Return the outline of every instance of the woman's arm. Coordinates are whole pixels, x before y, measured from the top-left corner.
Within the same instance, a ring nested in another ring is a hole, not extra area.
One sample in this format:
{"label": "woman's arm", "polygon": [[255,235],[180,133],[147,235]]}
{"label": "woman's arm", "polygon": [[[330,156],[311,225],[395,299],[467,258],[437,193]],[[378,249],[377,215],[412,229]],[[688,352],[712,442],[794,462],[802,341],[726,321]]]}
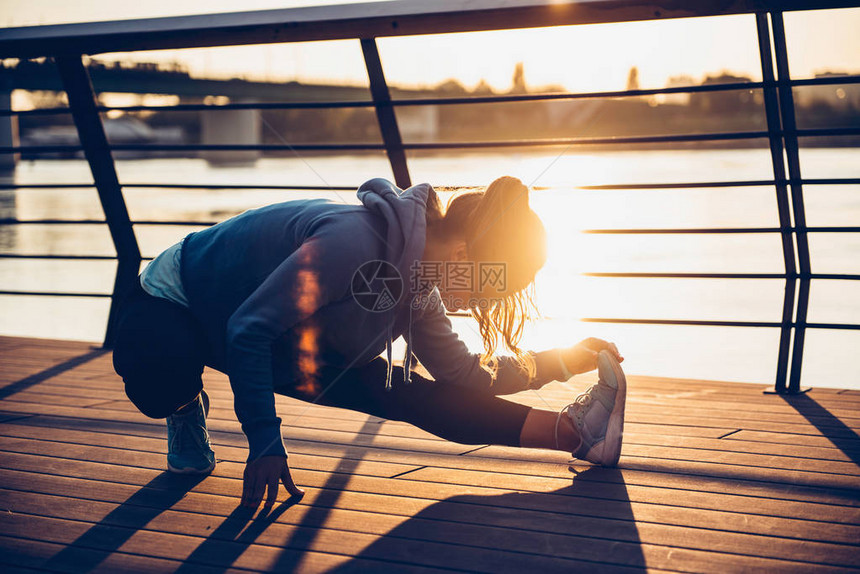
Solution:
{"label": "woman's arm", "polygon": [[528,351],[535,360],[536,376],[530,381],[525,371],[513,356],[497,355],[499,366],[495,381],[490,374],[480,367],[478,354],[470,352],[464,343],[454,331],[436,290],[424,301],[427,305],[421,318],[412,325],[412,344],[414,352],[418,359],[436,380],[486,389],[496,395],[512,394],[523,390],[539,388],[552,381],[564,381],[577,374],[588,372],[597,368],[597,356],[600,350],[610,349],[619,361],[624,361],[614,344],[595,338],[590,338],[570,347],[556,348],[538,352]]}
{"label": "woman's arm", "polygon": [[276,415],[273,390],[272,343],[296,324],[313,314],[319,308],[346,295],[356,266],[355,259],[364,257],[360,245],[349,245],[338,225],[324,225],[270,273],[251,295],[236,309],[227,322],[226,339],[226,357],[229,380],[234,393],[234,409],[249,443],[249,461],[268,455],[284,455],[285,451],[280,432],[280,419]]}
{"label": "woman's arm", "polygon": [[538,388],[553,380],[563,380],[558,349],[537,352],[529,351],[536,361],[536,377],[530,380],[526,372],[518,363],[514,357],[502,355],[497,356],[499,366],[495,381],[488,372],[480,367],[480,354],[470,352],[453,328],[436,289],[423,301],[426,305],[421,316],[412,326],[412,348],[417,358],[436,380],[484,389],[496,395],[512,394],[530,388]]}

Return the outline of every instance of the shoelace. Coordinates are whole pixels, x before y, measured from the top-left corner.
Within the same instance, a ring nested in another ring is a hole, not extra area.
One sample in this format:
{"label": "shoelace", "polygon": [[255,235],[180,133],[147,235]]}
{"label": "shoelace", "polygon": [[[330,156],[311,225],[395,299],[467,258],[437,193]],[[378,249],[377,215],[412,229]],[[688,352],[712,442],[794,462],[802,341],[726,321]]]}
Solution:
{"label": "shoelace", "polygon": [[[554,432],[556,449],[559,450],[558,427],[562,416],[572,409],[575,419],[575,425],[578,431],[582,428],[584,413],[593,399],[591,392],[593,387],[589,387],[585,392],[577,396],[574,401],[562,408],[557,415]],[[582,444],[582,437],[580,432],[580,445],[572,452],[576,452]]]}
{"label": "shoelace", "polygon": [[177,454],[181,452],[183,446],[189,443],[185,441],[189,438],[201,448],[208,448],[208,432],[206,428],[198,425],[197,429],[202,430],[202,443],[194,431],[192,423],[188,423],[183,417],[173,417],[172,421],[174,426],[174,432],[173,441],[170,446],[170,450]]}

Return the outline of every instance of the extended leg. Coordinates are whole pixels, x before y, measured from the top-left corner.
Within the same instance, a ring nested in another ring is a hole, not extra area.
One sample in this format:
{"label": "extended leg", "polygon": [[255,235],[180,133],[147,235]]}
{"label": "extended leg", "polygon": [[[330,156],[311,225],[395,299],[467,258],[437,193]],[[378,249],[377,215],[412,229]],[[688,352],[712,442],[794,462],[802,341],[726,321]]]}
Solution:
{"label": "extended leg", "polygon": [[[291,382],[276,388],[276,392],[324,405],[350,409],[386,419],[408,422],[442,438],[465,444],[489,444],[520,446],[520,433],[531,408],[471,388],[429,380],[413,372],[411,384],[405,385],[402,366],[393,368],[393,387],[389,392],[384,389],[386,361],[380,357],[365,366],[346,370],[329,367],[320,367],[313,385]],[[312,392],[299,390],[313,388]]]}

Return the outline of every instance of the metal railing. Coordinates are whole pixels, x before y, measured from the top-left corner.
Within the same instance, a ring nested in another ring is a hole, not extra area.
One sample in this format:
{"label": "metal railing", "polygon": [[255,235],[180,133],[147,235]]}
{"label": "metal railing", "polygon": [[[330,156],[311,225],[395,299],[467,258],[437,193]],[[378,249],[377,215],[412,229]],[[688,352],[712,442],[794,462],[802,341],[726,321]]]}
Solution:
{"label": "metal railing", "polygon": [[[581,189],[669,189],[774,186],[780,226],[759,228],[617,229],[586,230],[590,233],[641,234],[780,234],[784,273],[585,273],[589,276],[619,278],[784,279],[785,283],[781,321],[725,321],[589,318],[584,321],[664,325],[759,327],[780,329],[775,391],[782,393],[799,393],[806,329],[860,329],[860,324],[808,323],[810,282],[814,279],[860,280],[860,275],[812,272],[807,234],[860,232],[860,227],[807,227],[802,186],[859,184],[860,178],[802,178],[798,142],[804,137],[860,135],[859,128],[797,129],[792,88],[804,86],[860,83],[860,76],[791,80],[789,70],[782,11],[848,7],[854,2],[758,1],[676,3],[666,10],[643,0],[583,0],[567,3],[545,0],[478,0],[465,7],[448,0],[427,3],[404,0],[392,2],[127,21],[20,28],[0,30],[0,58],[53,57],[69,100],[69,107],[22,111],[0,110],[0,116],[71,113],[80,138],[80,146],[13,146],[0,148],[0,153],[83,151],[93,175],[93,184],[2,184],[2,189],[49,188],[96,188],[105,216],[104,220],[0,219],[0,225],[41,224],[108,225],[117,256],[0,254],[4,258],[91,260],[118,260],[118,265],[112,294],[4,291],[0,294],[100,297],[112,297],[104,346],[112,346],[119,301],[136,279],[142,259],[132,225],[213,225],[215,221],[131,221],[121,188],[329,190],[355,190],[351,187],[152,183],[120,184],[111,151],[214,151],[218,150],[301,151],[385,151],[398,187],[411,186],[406,152],[414,150],[637,144],[756,139],[768,141],[774,176],[769,180],[631,184],[586,186]],[[376,44],[376,37],[632,21],[730,14],[755,14],[763,81],[654,89],[580,93],[527,94],[448,98],[391,99]],[[108,52],[308,41],[333,39],[359,39],[369,80],[370,101],[186,104],[170,106],[99,106],[82,56]],[[418,143],[402,142],[394,109],[403,106],[454,105],[630,97],[755,89],[763,92],[767,131],[640,136]],[[106,111],[174,111],[255,109],[374,108],[383,142],[366,144],[153,145],[109,145],[99,114]]]}

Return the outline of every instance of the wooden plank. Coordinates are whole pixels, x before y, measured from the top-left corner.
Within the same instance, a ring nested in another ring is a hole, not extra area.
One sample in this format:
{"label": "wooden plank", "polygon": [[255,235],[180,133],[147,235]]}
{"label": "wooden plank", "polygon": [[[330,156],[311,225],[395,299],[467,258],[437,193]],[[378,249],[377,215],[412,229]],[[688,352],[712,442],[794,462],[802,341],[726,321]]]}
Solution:
{"label": "wooden plank", "polygon": [[[860,524],[860,509],[841,506],[833,506],[793,500],[789,501],[677,489],[600,481],[599,472],[593,481],[577,481],[582,487],[569,495],[588,499],[599,498],[604,500],[593,507],[595,512],[605,512],[604,503],[613,497],[621,501],[655,505],[660,504],[701,510],[713,510],[852,524]],[[545,491],[553,488],[562,489],[570,486],[570,478],[539,477],[428,467],[397,477],[406,481],[406,490],[393,490],[399,488],[393,481],[379,487],[382,493],[416,495],[409,488],[417,489],[427,483],[431,497],[435,497],[439,483],[498,488],[516,488],[522,491]],[[164,457],[154,455],[146,456],[142,453],[92,447],[87,453],[87,459],[73,460],[65,459],[65,463],[77,468],[84,462],[116,465],[115,472],[125,473],[130,470],[141,468],[164,470]],[[33,465],[23,469],[40,471],[67,476],[68,472],[59,461],[63,450],[46,443],[18,441],[22,444],[15,450],[5,450],[2,457],[9,460],[5,467],[27,456],[42,456],[37,460],[23,459]],[[359,465],[354,461],[348,461],[333,471],[344,473],[337,482],[354,484],[358,480],[375,478],[352,471],[350,467]],[[328,470],[292,464],[295,479],[304,486],[309,475],[317,477],[320,471],[328,474]],[[223,463],[216,467],[216,475],[241,477],[244,465],[236,463]],[[316,462],[307,457],[296,463]]]}
{"label": "wooden plank", "polygon": [[[857,453],[844,451],[836,448],[828,441],[830,448],[783,445],[758,441],[727,440],[717,440],[714,432],[704,432],[705,438],[640,433],[637,425],[629,424],[625,436],[625,445],[640,445],[667,446],[690,449],[708,449],[726,452],[799,457],[803,458],[849,462],[855,460],[854,456],[860,452],[860,440]],[[392,421],[371,425],[364,421],[345,419],[338,417],[323,417],[306,415],[299,418],[291,419],[287,426],[309,429],[332,430],[369,435],[419,438],[429,440],[444,440],[409,424]],[[209,417],[209,428],[236,431],[238,426],[221,426],[216,418]],[[61,426],[65,424],[62,419],[54,417],[53,421]],[[341,410],[329,409],[334,415]],[[730,436],[736,437],[738,432]]]}
{"label": "wooden plank", "polygon": [[[844,448],[835,446],[834,442],[830,438],[799,434],[777,433],[746,430],[741,430],[723,440],[732,441],[737,440],[744,441],[770,443],[782,445],[789,445],[806,446],[816,448],[824,448],[837,449],[844,452]],[[848,452],[855,454],[860,451],[860,437],[855,441],[848,440],[848,444],[856,445],[856,451],[850,448]],[[840,446],[846,442],[846,441],[839,441]]]}
{"label": "wooden plank", "polygon": [[[106,562],[121,570],[129,557],[168,549],[174,565],[185,555],[186,568],[270,567],[288,545],[286,560],[302,571],[367,568],[389,570],[422,563],[442,568],[467,566],[471,570],[597,569],[600,563],[620,569],[647,566],[649,570],[803,570],[860,567],[856,542],[860,537],[860,437],[860,397],[840,389],[813,389],[810,410],[762,393],[759,385],[629,376],[629,403],[621,468],[603,469],[577,463],[569,471],[565,452],[450,443],[407,424],[276,396],[294,476],[308,493],[298,505],[284,509],[259,538],[237,549],[234,534],[217,529],[235,516],[247,449],[233,409],[228,377],[207,367],[204,377],[212,402],[208,424],[220,463],[213,474],[184,488],[165,469],[165,422],[146,418],[129,402],[107,352],[63,370],[62,365],[92,351],[91,344],[0,339],[0,357],[6,358],[0,384],[11,391],[0,407],[0,498],[26,532],[16,538],[0,535],[0,562],[8,539],[43,549],[69,535],[68,523],[85,526],[85,548],[67,547],[66,553],[101,552],[96,571]],[[545,400],[559,409],[595,379],[593,374],[506,398],[543,408]],[[91,541],[105,530],[127,533],[113,552]],[[18,569],[38,568],[23,558],[11,564]],[[14,386],[34,374],[35,384]],[[140,561],[140,571],[158,569]]]}
{"label": "wooden plank", "polygon": [[[520,572],[535,568],[546,568],[559,571],[588,565],[585,561],[534,554],[528,555],[500,550],[489,552],[463,545],[445,544],[401,538],[383,547],[372,545],[379,537],[350,531],[269,523],[265,529],[254,528],[249,536],[254,545],[245,541],[221,540],[206,545],[205,551],[196,551],[207,539],[200,535],[172,534],[147,530],[96,525],[94,520],[86,522],[32,515],[15,515],[0,523],[0,533],[14,532],[16,536],[65,544],[85,544],[89,548],[123,551],[205,565],[231,564],[236,567],[258,570],[289,570],[308,562],[307,550],[332,555],[341,562],[360,560],[364,568],[373,571],[374,566],[402,569],[408,572],[428,566],[439,568],[453,567],[474,572]],[[210,531],[218,526],[217,519],[206,517]],[[191,526],[197,516],[185,514],[185,526]],[[772,565],[773,561],[749,559],[751,564]],[[601,565],[613,571],[631,571],[627,569]]]}
{"label": "wooden plank", "polygon": [[[642,460],[627,457],[622,466],[626,481],[647,485],[708,489],[714,492],[748,493],[766,497],[804,500],[810,499],[829,504],[843,504],[860,505],[860,491],[854,481],[840,487],[829,482],[825,486],[828,490],[801,482],[801,478],[809,481],[809,475],[793,473],[774,473],[768,470],[752,474],[749,469],[710,464],[673,462],[677,472],[668,472],[671,465],[660,463],[660,472],[655,473],[653,466],[648,466],[646,473],[628,470],[643,466]],[[305,440],[288,437],[288,450],[292,453],[385,461],[420,466],[434,466],[493,472],[500,472],[570,478],[566,465],[568,458],[564,453],[534,449],[517,449],[509,447],[486,447],[464,456],[386,449],[377,444],[365,446],[319,440],[314,435]],[[217,454],[217,445],[222,444],[243,448],[246,443],[239,430],[234,427],[232,432],[223,432],[210,426]],[[108,427],[125,435],[132,433],[142,436],[165,437],[165,428],[148,425],[125,425],[118,428],[113,424]],[[49,429],[64,426],[63,420],[51,419],[43,422]],[[38,419],[29,419],[24,424],[40,424]],[[64,424],[68,428],[82,428],[81,425]],[[87,429],[87,422],[66,419],[71,422],[79,422]],[[95,426],[103,421],[94,421]]]}
{"label": "wooden plank", "polygon": [[[168,507],[174,511],[197,512],[227,516],[234,511],[237,503],[234,497],[208,494],[195,491],[184,493],[178,502],[168,480],[154,480],[138,486],[119,484],[105,480],[93,480],[0,469],[6,488],[22,492],[52,494],[63,497],[121,503],[157,508]],[[665,508],[649,509],[646,505],[632,504],[630,510],[635,511],[638,535],[627,539],[653,543],[666,542],[661,533],[668,533],[670,542],[674,537],[673,532],[654,527],[664,525],[734,532],[848,544],[854,544],[860,534],[860,527],[817,521],[803,521],[767,516],[743,515],[731,512]],[[290,513],[290,520],[297,520],[296,515],[323,506],[369,513],[397,516],[408,518],[419,511],[423,512],[439,500],[364,492],[343,492],[333,499],[329,488],[308,487],[309,492],[296,509]],[[580,500],[575,506],[568,501],[558,506],[556,514],[575,513],[593,520],[586,524],[569,524],[561,531],[567,534],[592,535],[618,539],[618,520],[631,520],[631,513],[597,512],[590,516],[582,509]],[[433,519],[501,526],[512,529],[534,529],[536,520],[548,519],[546,511],[521,507],[523,522],[511,516],[510,520],[502,520],[493,514],[485,518],[467,516],[460,507],[447,501],[450,512],[433,511]],[[362,520],[353,516],[348,520],[357,523],[351,528],[358,528]],[[508,549],[518,549],[505,542],[492,542]],[[489,537],[487,544],[496,537]]]}
{"label": "wooden plank", "polygon": [[[88,456],[98,452],[110,453],[112,448],[116,452],[133,454],[134,463],[145,464],[153,469],[166,465],[167,443],[162,439],[134,437],[77,431],[65,431],[73,435],[62,441],[53,441],[49,439],[57,431],[36,427],[19,427],[14,429],[6,427],[0,440],[0,448],[12,452],[37,452],[82,460],[89,460]],[[290,464],[296,468],[311,468],[336,472],[349,472],[373,476],[391,477],[418,468],[414,465],[368,460],[350,460],[336,457],[290,452]],[[216,452],[218,463],[223,466],[244,468],[247,457],[247,449],[218,444]],[[109,461],[119,464],[126,464],[124,457]],[[37,441],[36,445],[29,441]]]}
{"label": "wooden plank", "polygon": [[[29,567],[32,571],[45,572],[44,565],[50,563],[54,572],[77,573],[81,572],[79,564],[93,565],[87,572],[93,573],[114,574],[118,572],[133,572],[143,574],[158,574],[175,571],[181,567],[190,574],[246,574],[252,571],[233,568],[217,568],[194,565],[184,566],[180,561],[141,556],[120,552],[109,552],[80,548],[70,547],[60,544],[9,536],[0,534],[0,549],[2,549],[2,561],[13,564],[9,568],[19,568],[25,571]],[[63,554],[63,562],[51,562],[53,557]],[[4,563],[4,573],[7,567]]]}
{"label": "wooden plank", "polygon": [[[763,422],[748,418],[741,427],[738,419],[704,419],[700,417],[684,416],[665,417],[656,412],[646,412],[641,414],[631,413],[625,416],[625,428],[630,424],[682,427],[677,430],[680,435],[687,434],[690,428],[711,429],[709,433],[718,436],[741,428],[767,432],[783,432],[823,437],[830,436],[848,439],[852,439],[857,435],[852,431],[835,427],[821,430],[809,424],[790,424]],[[145,419],[129,401],[118,401],[98,405],[98,410],[91,407],[84,411],[80,411],[55,405],[41,409],[39,405],[34,403],[25,403],[7,399],[0,403],[0,408],[6,411],[33,414],[63,414],[69,416],[103,416],[104,411],[121,411],[138,414],[141,420]],[[289,406],[284,413],[285,423],[289,425],[293,412],[297,417],[303,413],[311,414],[314,409],[326,409],[330,407],[313,406],[309,408],[298,407],[293,411]],[[210,420],[233,420],[234,415],[228,411],[210,412]],[[347,416],[360,417],[364,415],[340,409]],[[88,410],[93,410],[93,415],[85,415]]]}
{"label": "wooden plank", "polygon": [[[743,554],[755,554],[753,547],[766,541],[777,546],[776,551],[787,550],[791,559],[803,555],[818,563],[825,547],[837,553],[822,561],[835,564],[855,562],[856,558],[850,547],[843,545],[802,544],[779,537],[758,537],[747,534],[731,535],[717,531],[681,529],[640,520],[636,527],[623,527],[618,521],[600,517],[588,520],[571,521],[551,513],[521,511],[507,519],[502,514],[499,524],[471,524],[458,522],[468,517],[462,505],[481,504],[467,499],[437,503],[426,501],[417,516],[428,515],[426,519],[409,517],[418,511],[413,504],[408,504],[409,513],[403,514],[403,502],[393,505],[376,497],[364,496],[366,507],[360,512],[338,508],[322,513],[315,511],[326,497],[323,492],[320,500],[305,500],[278,516],[278,524],[286,523],[299,526],[374,533],[382,536],[394,530],[398,538],[440,541],[452,544],[466,544],[494,550],[509,549],[527,553],[539,548],[552,554],[583,559],[600,558],[600,542],[592,540],[576,544],[580,534],[600,538],[608,535],[616,551],[610,561],[618,561],[625,545],[614,541],[627,539],[632,543],[641,545],[650,565],[654,565],[648,555],[659,539],[677,549],[695,539],[696,548],[714,546],[732,552],[743,549]],[[114,495],[123,506],[105,505],[101,513],[88,515],[97,506],[88,501],[95,495],[98,500],[111,499],[96,481],[86,486],[75,480],[75,491],[70,484],[60,488],[50,485],[58,498],[57,503],[44,495],[11,492],[2,499],[15,511],[55,517],[72,516],[76,519],[104,523],[107,516],[116,518],[107,524],[134,527],[138,523],[145,524],[147,529],[188,534],[195,534],[194,523],[181,513],[201,513],[225,517],[235,513],[235,500],[191,493],[176,501],[177,493],[164,493],[158,501],[158,493],[120,492]],[[717,555],[711,559],[728,564],[733,560]],[[87,500],[67,499],[77,493],[88,496]],[[398,508],[402,510],[393,516],[384,511]],[[791,528],[791,524],[784,521],[774,526]],[[135,510],[139,505],[153,510]],[[217,524],[210,524],[212,531],[217,532]],[[122,524],[123,517],[132,524]],[[543,542],[536,546],[538,535]],[[801,525],[808,531],[810,523]],[[549,534],[560,531],[566,534]]]}

